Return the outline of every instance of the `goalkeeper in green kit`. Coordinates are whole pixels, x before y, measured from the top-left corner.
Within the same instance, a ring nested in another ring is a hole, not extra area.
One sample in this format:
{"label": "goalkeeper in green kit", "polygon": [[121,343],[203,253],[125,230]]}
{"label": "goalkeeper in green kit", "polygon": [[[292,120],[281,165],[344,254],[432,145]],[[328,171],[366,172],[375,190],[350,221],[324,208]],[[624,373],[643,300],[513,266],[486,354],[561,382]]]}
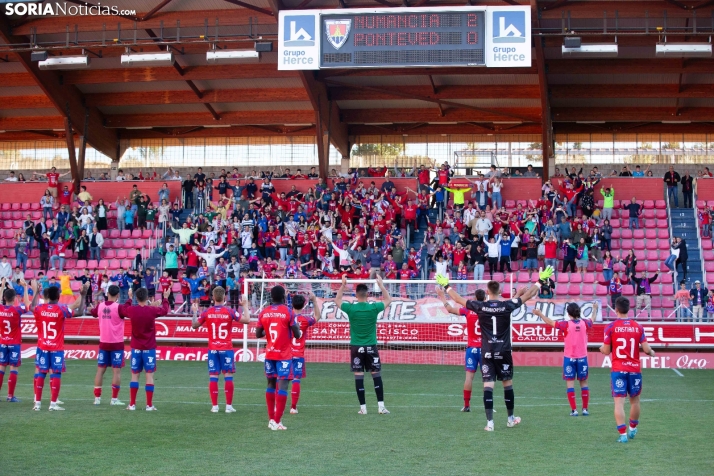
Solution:
{"label": "goalkeeper in green kit", "polygon": [[481,367],[484,386],[484,406],[487,420],[486,431],[494,431],[493,412],[493,391],[496,380],[502,381],[504,389],[504,399],[508,414],[507,427],[511,428],[521,423],[521,418],[514,415],[513,364],[511,334],[511,314],[518,309],[525,303],[537,295],[542,283],[550,278],[555,270],[549,265],[545,270],[540,270],[538,282],[531,286],[521,288],[510,300],[501,300],[501,292],[499,283],[492,280],[487,283],[487,301],[469,300],[462,297],[450,286],[448,277],[438,274],[435,280],[456,303],[477,314],[482,337],[482,363]]}

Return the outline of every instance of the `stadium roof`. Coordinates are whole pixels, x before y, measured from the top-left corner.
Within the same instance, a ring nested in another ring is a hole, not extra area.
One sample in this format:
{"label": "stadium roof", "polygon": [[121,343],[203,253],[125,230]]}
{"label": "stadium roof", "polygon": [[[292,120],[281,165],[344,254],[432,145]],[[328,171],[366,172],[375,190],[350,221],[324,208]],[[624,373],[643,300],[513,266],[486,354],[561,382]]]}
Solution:
{"label": "stadium roof", "polygon": [[[461,3],[425,0],[341,0],[123,0],[119,8],[136,10],[137,14],[126,16],[0,16],[0,132],[0,141],[66,138],[68,125],[94,147],[114,159],[120,155],[119,139],[133,138],[318,135],[319,156],[327,158],[327,139],[346,157],[353,137],[363,135],[418,134],[540,134],[547,145],[546,158],[551,156],[552,133],[637,132],[714,133],[714,58],[658,58],[654,46],[666,36],[668,41],[709,43],[714,24],[714,1],[644,0],[580,1],[576,0],[466,0]],[[510,5],[532,6],[533,62],[528,68],[418,68],[330,70],[315,72],[277,71],[277,52],[263,54],[258,64],[206,65],[205,54],[214,42],[220,47],[252,48],[256,37],[276,42],[278,10],[289,9],[478,5]],[[41,71],[30,58],[31,43],[55,55],[80,54],[83,48],[91,58],[90,69],[70,71]],[[564,35],[580,35],[585,43],[619,43],[618,58],[570,59],[561,56]],[[122,68],[119,58],[127,46],[133,51],[156,52],[170,48],[176,57],[175,66]]]}

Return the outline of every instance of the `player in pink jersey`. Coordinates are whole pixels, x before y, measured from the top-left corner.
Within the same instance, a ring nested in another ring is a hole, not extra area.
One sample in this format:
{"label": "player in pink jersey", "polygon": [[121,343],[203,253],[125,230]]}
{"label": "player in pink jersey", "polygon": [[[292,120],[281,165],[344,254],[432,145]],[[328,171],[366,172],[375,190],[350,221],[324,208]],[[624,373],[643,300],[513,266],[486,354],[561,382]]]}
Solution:
{"label": "player in pink jersey", "polygon": [[37,305],[39,294],[37,281],[32,281],[31,286],[33,293],[33,299],[30,308],[34,315],[38,332],[38,340],[35,364],[36,368],[35,381],[35,404],[33,410],[41,411],[41,402],[44,384],[47,373],[51,373],[50,377],[51,395],[50,411],[62,411],[61,403],[58,399],[61,385],[61,375],[65,371],[64,358],[64,320],[75,315],[83,315],[89,284],[85,283],[82,287],[78,298],[71,305],[59,304],[60,294],[60,287],[49,287],[43,290],[44,304]]}
{"label": "player in pink jersey", "polygon": [[[630,307],[629,299],[621,297],[616,300],[615,307],[618,318],[606,327],[604,333],[604,343],[599,350],[604,354],[609,356],[612,350],[612,362],[611,385],[615,406],[614,414],[619,434],[618,443],[626,443],[637,435],[637,428],[640,411],[640,395],[642,387],[642,378],[639,354],[640,345],[645,353],[651,356],[656,354],[647,342],[643,327],[633,319],[627,317]],[[630,404],[629,431],[626,432],[624,403],[625,399],[629,394]]]}
{"label": "player in pink jersey", "polygon": [[10,366],[10,374],[8,378],[8,391],[7,402],[16,403],[20,401],[14,395],[16,385],[18,376],[18,369],[21,365],[21,316],[30,306],[30,302],[29,295],[27,291],[27,283],[21,281],[24,291],[24,306],[13,306],[16,298],[16,291],[11,288],[5,289],[2,296],[3,302],[0,306],[0,389],[2,388],[5,372],[8,365]]}
{"label": "player in pink jersey", "polygon": [[232,413],[236,411],[232,405],[234,389],[233,378],[235,371],[235,366],[232,337],[233,333],[233,322],[236,321],[242,324],[248,324],[250,320],[250,313],[247,296],[241,300],[243,311],[240,317],[234,309],[225,306],[225,289],[218,285],[212,292],[214,304],[198,316],[198,303],[192,304],[193,316],[192,327],[196,329],[204,325],[208,328],[208,348],[209,392],[212,404],[211,412],[215,413],[219,412],[218,401],[218,383],[220,371],[224,373],[224,389],[226,401],[225,413]]}
{"label": "player in pink jersey", "polygon": [[301,379],[306,377],[305,359],[304,354],[308,328],[316,324],[321,319],[321,309],[316,297],[311,291],[307,296],[312,303],[313,309],[312,315],[299,312],[305,309],[306,300],[304,296],[298,294],[292,297],[292,304],[293,312],[298,313],[296,320],[299,326],[302,335],[298,338],[293,336],[292,343],[292,377],[291,405],[290,414],[298,414],[297,405],[299,400],[301,388]]}
{"label": "player in pink jersey", "polygon": [[94,405],[100,405],[101,399],[103,378],[108,366],[112,366],[112,396],[110,404],[114,406],[125,405],[118,399],[121,383],[121,369],[125,366],[124,355],[124,331],[126,315],[118,301],[120,294],[120,287],[111,284],[107,289],[107,300],[92,309],[90,314],[99,320],[100,337],[97,363],[98,367],[94,383]]}
{"label": "player in pink jersey", "polygon": [[302,334],[291,309],[285,305],[285,289],[279,285],[275,285],[270,292],[272,304],[264,308],[259,315],[256,330],[256,338],[266,337],[265,369],[268,385],[266,392],[266,402],[269,419],[269,430],[286,430],[281,421],[287,401],[287,391],[292,365],[292,338],[300,338]]}
{"label": "player in pink jersey", "polygon": [[[592,319],[581,318],[581,308],[575,303],[570,303],[566,310],[570,319],[556,321],[547,317],[539,309],[534,309],[533,314],[540,318],[547,324],[556,328],[564,333],[564,351],[563,378],[566,382],[568,399],[571,409],[571,416],[577,416],[574,382],[577,377],[580,384],[582,401],[582,416],[589,416],[588,405],[589,400],[587,346],[588,340],[587,331],[592,328]],[[597,315],[598,303],[594,302],[591,315]]]}
{"label": "player in pink jersey", "polygon": [[[460,412],[470,412],[470,402],[474,376],[480,366],[481,356],[481,334],[478,321],[478,314],[463,307],[455,307],[448,303],[443,288],[437,287],[436,289],[437,295],[442,302],[446,310],[450,313],[465,316],[466,320],[467,345],[465,357],[465,368],[466,374],[463,391],[464,405]],[[475,292],[476,301],[485,301],[486,295],[485,290],[479,289]]]}

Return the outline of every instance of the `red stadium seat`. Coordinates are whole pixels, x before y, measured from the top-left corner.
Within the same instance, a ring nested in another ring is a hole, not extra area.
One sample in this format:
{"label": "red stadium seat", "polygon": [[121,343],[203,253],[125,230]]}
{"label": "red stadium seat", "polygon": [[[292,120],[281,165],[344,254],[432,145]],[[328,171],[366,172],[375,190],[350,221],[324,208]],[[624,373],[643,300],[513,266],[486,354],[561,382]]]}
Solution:
{"label": "red stadium seat", "polygon": [[655,321],[659,321],[663,320],[663,314],[661,309],[652,309],[651,312],[651,320]]}
{"label": "red stadium seat", "polygon": [[127,260],[129,259],[125,260],[122,260],[121,262],[121,266],[126,269],[132,268],[131,267],[131,260]]}
{"label": "red stadium seat", "polygon": [[117,229],[113,229],[109,231],[109,237],[113,239],[118,238],[120,238],[121,232]]}
{"label": "red stadium seat", "polygon": [[583,275],[583,283],[587,284],[591,284],[594,283],[595,279],[595,274],[591,272],[588,272]]}
{"label": "red stadium seat", "polygon": [[704,263],[704,267],[705,271],[710,272],[714,272],[714,262],[709,261],[711,262],[706,262]]}
{"label": "red stadium seat", "polygon": [[571,273],[569,277],[570,278],[568,282],[571,284],[578,284],[582,282],[582,278],[580,274],[581,273]]}
{"label": "red stadium seat", "polygon": [[128,249],[133,248],[134,246],[134,240],[132,239],[124,239],[123,242],[122,247]]}
{"label": "red stadium seat", "polygon": [[632,231],[628,228],[623,228],[621,231],[621,238],[624,239],[629,239],[633,237]]}
{"label": "red stadium seat", "polygon": [[[657,238],[657,230],[655,229],[648,229],[646,230],[645,231],[645,239],[649,241],[650,240],[656,240]],[[651,246],[651,243],[648,243],[649,246]]]}
{"label": "red stadium seat", "polygon": [[[645,248],[645,241],[642,239],[635,239],[633,242],[633,246],[635,250],[644,250]],[[644,260],[644,255],[643,258]]]}
{"label": "red stadium seat", "polygon": [[130,238],[131,236],[131,231],[129,230],[122,230],[120,236],[122,238]]}
{"label": "red stadium seat", "polygon": [[126,259],[127,255],[127,254],[126,250],[120,249],[121,250],[117,250],[116,255],[117,259],[122,260],[122,259]]}
{"label": "red stadium seat", "polygon": [[707,239],[703,239],[701,242],[701,246],[703,250],[708,251],[713,249],[712,243],[713,242]]}
{"label": "red stadium seat", "polygon": [[646,252],[646,259],[649,261],[658,261],[659,259],[659,252],[655,250],[650,250]]}
{"label": "red stadium seat", "polygon": [[77,260],[76,267],[84,269],[83,268],[87,267],[87,261],[85,260]]}
{"label": "red stadium seat", "polygon": [[648,229],[656,229],[658,225],[657,226],[657,221],[654,219],[646,219],[644,223],[644,227]]}
{"label": "red stadium seat", "polygon": [[666,210],[667,206],[665,200],[656,200],[655,203],[655,208],[658,209]]}
{"label": "red stadium seat", "polygon": [[111,249],[107,250],[103,250],[104,258],[107,259],[113,259],[116,257],[116,253],[115,250]]}
{"label": "red stadium seat", "polygon": [[147,230],[149,229],[145,230],[144,230],[142,234],[142,238],[147,239],[151,238],[153,233],[152,230]]}
{"label": "red stadium seat", "polygon": [[28,202],[25,202],[20,205],[20,210],[26,211],[30,210],[31,206],[32,205]]}
{"label": "red stadium seat", "polygon": [[707,203],[703,200],[696,200],[695,204],[698,209],[701,209],[705,208],[706,204]]}
{"label": "red stadium seat", "polygon": [[505,206],[507,209],[511,209],[516,207],[516,202],[513,200],[506,200],[505,202]]}
{"label": "red stadium seat", "polygon": [[625,209],[621,210],[620,211],[620,217],[623,219],[629,219],[629,210]]}
{"label": "red stadium seat", "polygon": [[657,210],[655,215],[656,219],[662,221],[662,220],[666,221],[668,217],[667,215],[667,211],[665,210]]}
{"label": "red stadium seat", "polygon": [[705,261],[712,260],[714,260],[714,251],[707,251],[703,253],[703,258],[704,256]]}
{"label": "red stadium seat", "polygon": [[118,270],[120,266],[120,264],[119,260],[113,259],[109,261],[109,266],[107,267],[111,270]]}
{"label": "red stadium seat", "polygon": [[11,208],[13,210],[20,210],[20,203],[12,203]]}
{"label": "red stadium seat", "polygon": [[643,203],[644,208],[647,209],[653,209],[655,206],[655,202],[652,200],[645,200]]}
{"label": "red stadium seat", "polygon": [[653,209],[646,209],[643,213],[644,218],[647,219],[654,219],[655,217],[655,210]]}
{"label": "red stadium seat", "polygon": [[558,273],[556,280],[556,282],[562,284],[566,284],[570,282],[570,275],[567,273]]}
{"label": "red stadium seat", "polygon": [[669,238],[669,233],[668,229],[664,228],[665,229],[658,229],[657,234],[657,238],[661,240],[668,240]]}
{"label": "red stadium seat", "polygon": [[708,200],[707,202],[707,206],[712,207],[714,207],[714,200]]}
{"label": "red stadium seat", "polygon": [[11,203],[7,202],[2,204],[0,209],[4,211],[7,211],[11,209]]}
{"label": "red stadium seat", "polygon": [[571,284],[568,289],[568,295],[573,296],[579,296],[581,295],[581,291],[580,286],[579,284]]}
{"label": "red stadium seat", "polygon": [[140,229],[136,229],[131,232],[131,237],[134,238],[141,238],[142,234],[142,232]]}
{"label": "red stadium seat", "polygon": [[528,283],[532,280],[530,280],[527,272],[523,271],[518,274],[518,278],[517,282],[520,283]]}
{"label": "red stadium seat", "polygon": [[87,267],[92,270],[95,269],[97,269],[99,265],[97,260],[89,260],[87,263]]}
{"label": "red stadium seat", "polygon": [[556,284],[555,292],[556,296],[560,298],[566,296],[568,293],[568,285],[564,284]]}

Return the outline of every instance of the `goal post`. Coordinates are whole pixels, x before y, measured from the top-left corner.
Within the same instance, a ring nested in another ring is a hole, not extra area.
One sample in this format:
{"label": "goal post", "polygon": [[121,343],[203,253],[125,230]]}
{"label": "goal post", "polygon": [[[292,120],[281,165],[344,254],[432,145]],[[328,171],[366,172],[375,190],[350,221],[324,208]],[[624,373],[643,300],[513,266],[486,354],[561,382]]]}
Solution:
{"label": "goal post", "polygon": [[[463,354],[467,340],[466,318],[448,313],[436,294],[436,283],[432,280],[383,280],[384,285],[391,297],[391,305],[378,317],[377,332],[378,345],[384,362],[411,364],[463,364]],[[331,279],[285,279],[245,278],[243,292],[250,299],[251,319],[248,331],[243,333],[244,355],[259,361],[264,353],[264,340],[253,338],[256,319],[260,311],[270,304],[270,289],[278,284],[286,289],[286,304],[290,305],[295,294],[307,295],[313,292],[321,307],[321,320],[308,330],[305,352],[307,362],[349,362],[349,325],[347,317],[335,304],[335,298],[342,281]],[[355,286],[363,282],[369,286],[369,301],[379,302],[383,298],[375,280],[357,280],[347,279],[348,286],[343,295],[343,302],[355,301]],[[453,280],[450,285],[465,299],[474,299],[476,289],[485,289],[488,280]],[[511,276],[506,282],[502,282],[502,292],[508,297],[512,291],[513,281]],[[310,301],[302,313],[313,313]]]}

